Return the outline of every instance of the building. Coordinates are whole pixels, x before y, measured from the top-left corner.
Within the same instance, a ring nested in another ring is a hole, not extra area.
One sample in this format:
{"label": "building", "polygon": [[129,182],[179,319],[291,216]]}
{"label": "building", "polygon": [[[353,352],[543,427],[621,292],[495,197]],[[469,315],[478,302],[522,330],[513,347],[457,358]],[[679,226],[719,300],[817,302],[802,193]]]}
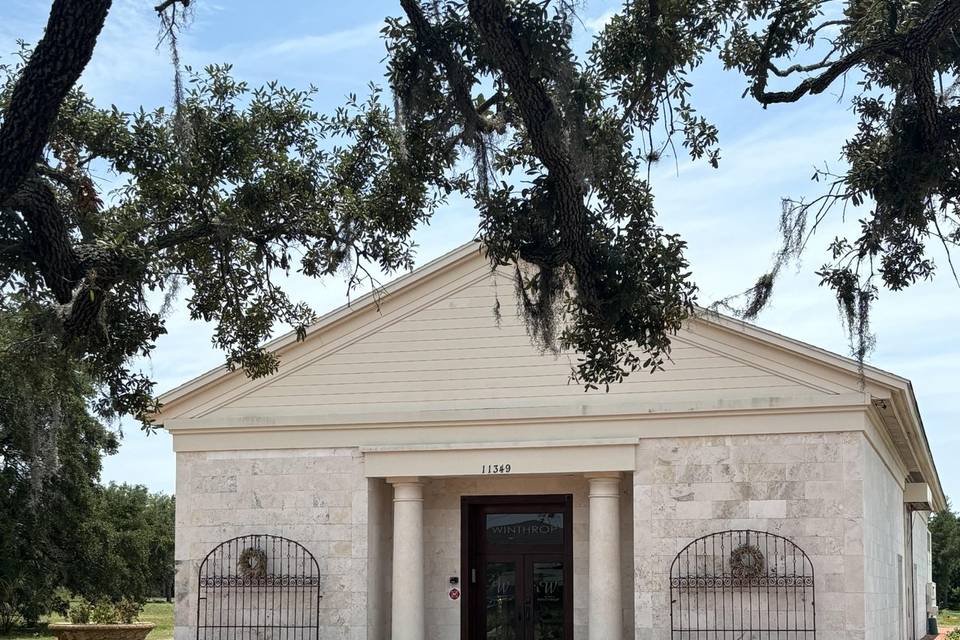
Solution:
{"label": "building", "polygon": [[570,360],[532,348],[515,308],[511,274],[494,272],[473,243],[396,280],[380,300],[368,297],[323,317],[303,342],[283,337],[270,345],[283,359],[279,374],[256,380],[219,368],[164,394],[157,420],[172,433],[177,459],[177,639],[253,637],[422,640],[543,638],[570,640],[757,638],[880,640],[924,637],[931,572],[926,517],[946,504],[909,381],[839,356],[741,322],[714,316],[694,320],[678,335],[667,371],[635,375],[604,394],[569,384]]}

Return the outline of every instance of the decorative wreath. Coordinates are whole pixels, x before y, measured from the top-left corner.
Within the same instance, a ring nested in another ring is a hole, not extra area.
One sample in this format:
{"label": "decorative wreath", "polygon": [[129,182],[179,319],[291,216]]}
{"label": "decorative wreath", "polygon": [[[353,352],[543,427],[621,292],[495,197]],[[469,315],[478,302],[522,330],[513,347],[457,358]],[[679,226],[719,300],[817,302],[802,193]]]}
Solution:
{"label": "decorative wreath", "polygon": [[730,560],[731,572],[735,578],[744,579],[759,577],[764,571],[764,556],[756,546],[745,544],[735,549],[731,552]]}
{"label": "decorative wreath", "polygon": [[266,577],[266,553],[260,549],[251,547],[244,550],[239,557],[237,567],[238,573],[244,578],[262,578]]}

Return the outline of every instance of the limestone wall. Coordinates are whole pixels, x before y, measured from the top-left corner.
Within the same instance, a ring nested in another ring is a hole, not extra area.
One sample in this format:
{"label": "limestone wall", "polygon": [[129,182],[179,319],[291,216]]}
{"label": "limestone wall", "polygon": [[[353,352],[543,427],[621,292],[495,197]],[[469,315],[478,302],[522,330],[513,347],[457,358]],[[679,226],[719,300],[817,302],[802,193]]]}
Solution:
{"label": "limestone wall", "polygon": [[915,638],[923,638],[926,634],[926,584],[932,581],[932,567],[929,543],[928,512],[912,512],[911,518],[913,549],[914,578],[915,584],[914,590],[915,600]]}
{"label": "limestone wall", "polygon": [[903,582],[907,568],[905,555],[903,489],[873,447],[864,442],[864,495],[863,543],[865,582],[866,634],[868,638],[880,640],[899,640],[904,635],[906,597]]}
{"label": "limestone wall", "polygon": [[898,640],[902,638],[923,638],[926,634],[926,586],[931,580],[931,566],[927,522],[928,514],[924,512],[909,512],[905,509],[903,486],[873,448],[864,441],[864,509],[863,538],[865,569],[865,588],[866,628],[867,637],[882,640]]}
{"label": "limestone wall", "polygon": [[177,453],[177,508],[176,531],[177,599],[175,611],[175,640],[194,640],[196,636],[196,585],[198,566],[205,555],[221,542],[239,535],[264,533],[284,536],[303,544],[317,559],[321,577],[320,638],[366,639],[367,623],[367,538],[366,533],[368,481],[363,477],[361,456],[355,448],[233,452]]}
{"label": "limestone wall", "polygon": [[864,569],[861,538],[863,519],[863,436],[857,432],[814,434],[643,439],[638,447],[634,480],[635,602],[636,640],[669,640],[670,631],[669,567],[675,555],[697,537],[729,529],[757,529],[788,537],[808,553],[816,570],[817,637],[864,640]]}
{"label": "limestone wall", "polygon": [[[637,448],[636,471],[622,478],[621,513],[625,639],[668,640],[670,636],[669,567],[676,553],[697,537],[729,529],[755,529],[785,536],[807,552],[816,572],[817,636],[861,640],[898,640],[905,614],[898,553],[907,571],[916,563],[916,632],[922,631],[925,583],[930,579],[925,516],[917,514],[912,518],[914,552],[907,551],[901,487],[861,432],[642,439]],[[176,640],[195,638],[197,568],[201,559],[220,542],[239,535],[267,533],[288,537],[306,546],[319,561],[321,577],[321,638],[381,639],[389,637],[392,488],[383,481],[364,478],[362,457],[355,448],[178,453],[176,554],[177,564]],[[586,640],[589,524],[588,481],[581,475],[450,478],[427,478],[424,488],[424,526],[427,639],[459,638],[460,604],[447,598],[449,576],[460,576],[460,497],[470,495],[527,494],[572,494],[574,550],[574,638]]]}
{"label": "limestone wall", "polygon": [[368,538],[368,561],[367,565],[368,577],[367,618],[368,626],[366,640],[384,640],[390,637],[392,584],[393,504],[393,488],[382,479],[367,479],[368,487],[368,511],[367,516]]}

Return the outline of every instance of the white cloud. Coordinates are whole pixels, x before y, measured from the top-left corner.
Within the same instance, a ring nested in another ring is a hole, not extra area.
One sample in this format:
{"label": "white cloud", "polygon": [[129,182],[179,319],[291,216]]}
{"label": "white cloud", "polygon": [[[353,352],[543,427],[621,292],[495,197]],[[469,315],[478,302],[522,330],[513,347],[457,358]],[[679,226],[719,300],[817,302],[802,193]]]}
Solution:
{"label": "white cloud", "polygon": [[592,33],[596,33],[601,31],[617,12],[616,10],[610,9],[595,17],[591,18],[585,18],[582,22],[587,31]]}
{"label": "white cloud", "polygon": [[149,4],[133,0],[119,0],[114,2],[96,47],[91,61],[80,80],[80,84],[99,104],[117,104],[121,109],[132,110],[142,105],[149,109],[169,102],[172,94],[172,79],[173,71],[166,45],[158,48],[159,24],[155,13]]}
{"label": "white cloud", "polygon": [[358,48],[369,46],[379,40],[379,32],[382,26],[382,22],[376,21],[354,28],[325,34],[304,36],[293,38],[272,44],[264,48],[258,55],[269,56],[317,56],[343,52]]}

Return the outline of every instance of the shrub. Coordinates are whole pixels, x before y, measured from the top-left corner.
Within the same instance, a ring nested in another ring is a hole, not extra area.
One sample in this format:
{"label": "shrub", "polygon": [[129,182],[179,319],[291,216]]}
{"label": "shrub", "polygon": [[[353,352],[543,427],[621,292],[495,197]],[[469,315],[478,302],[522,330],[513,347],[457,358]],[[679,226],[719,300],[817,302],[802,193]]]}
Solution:
{"label": "shrub", "polygon": [[947,640],[960,640],[960,629],[955,629],[954,631],[950,632],[947,636]]}
{"label": "shrub", "polygon": [[94,606],[91,613],[91,621],[96,624],[113,624],[117,623],[117,612],[116,608],[112,603],[105,599],[100,599]]}
{"label": "shrub", "polygon": [[11,603],[0,601],[0,634],[6,634],[11,631],[16,624],[21,620],[15,608]]}
{"label": "shrub", "polygon": [[134,623],[143,609],[143,604],[129,597],[124,597],[115,605],[116,615],[120,622],[124,624]]}
{"label": "shrub", "polygon": [[68,617],[71,623],[78,624],[85,624],[90,621],[91,613],[91,603],[82,597],[76,600],[70,607],[68,611]]}
{"label": "shrub", "polygon": [[50,610],[56,613],[62,617],[67,618],[69,614],[71,599],[70,591],[62,587],[56,589],[51,597],[50,606],[49,604]]}

